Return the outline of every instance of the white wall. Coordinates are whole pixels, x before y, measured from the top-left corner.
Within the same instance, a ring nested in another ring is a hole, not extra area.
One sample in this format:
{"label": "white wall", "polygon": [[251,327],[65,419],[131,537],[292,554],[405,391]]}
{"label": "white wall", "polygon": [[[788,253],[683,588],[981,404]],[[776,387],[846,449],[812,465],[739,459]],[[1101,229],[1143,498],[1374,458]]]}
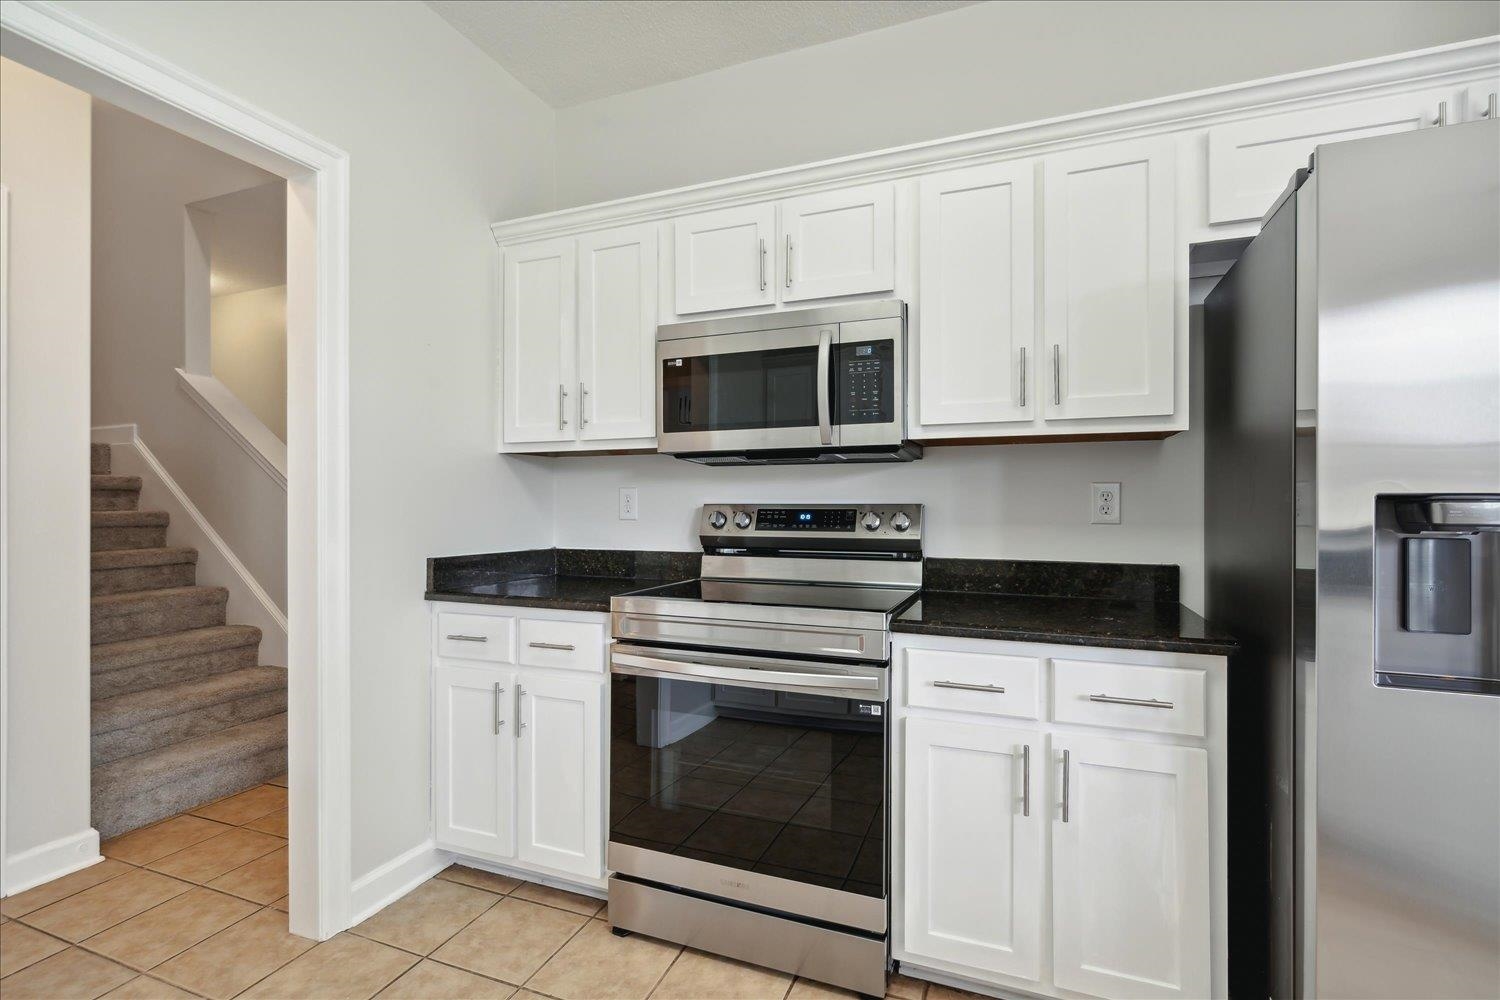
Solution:
{"label": "white wall", "polygon": [[558,204],[569,206],[1272,76],[1500,32],[1500,5],[1491,0],[1375,2],[1128,2],[1104,1],[987,3],[564,109],[558,115]]}
{"label": "white wall", "polygon": [[187,367],[185,215],[188,204],[266,184],[276,178],[262,170],[109,104],[96,102],[93,123],[93,305],[92,418],[95,426],[135,423],[143,440],[280,609],[286,610],[286,495],[284,489],[181,389],[175,369]]}
{"label": "white wall", "polygon": [[[10,191],[7,390],[5,424],[6,480],[7,625],[4,636],[7,675],[6,718],[1,721],[9,780],[5,793],[7,889],[97,856],[97,835],[90,836],[89,763],[89,496],[90,102],[87,95],[0,58],[0,180]],[[71,838],[78,839],[56,854],[28,851]]]}
{"label": "white wall", "polygon": [[161,4],[156,2],[67,0],[62,7],[349,152],[352,189],[350,294],[352,483],[353,874],[359,877],[427,839],[430,819],[426,608],[420,597],[426,557],[435,554],[527,547],[552,534],[552,477],[545,467],[504,461],[495,454],[496,303],[491,271],[497,255],[487,227],[493,220],[545,210],[552,203],[554,123],[551,111],[420,2],[351,4],[303,2]]}
{"label": "white wall", "polygon": [[284,443],[286,438],[287,370],[286,335],[286,285],[282,285],[212,296],[210,308],[212,374],[234,393],[269,430]]}

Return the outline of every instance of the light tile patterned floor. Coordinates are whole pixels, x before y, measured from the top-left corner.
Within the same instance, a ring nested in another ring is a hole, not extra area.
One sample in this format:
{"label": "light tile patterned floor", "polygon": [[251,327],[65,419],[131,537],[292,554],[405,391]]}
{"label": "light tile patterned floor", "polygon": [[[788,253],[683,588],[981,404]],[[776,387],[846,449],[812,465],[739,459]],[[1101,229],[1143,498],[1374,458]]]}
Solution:
{"label": "light tile patterned floor", "polygon": [[[456,865],[356,927],[320,944],[288,933],[286,910],[286,788],[280,779],[105,843],[105,862],[0,901],[0,994],[4,1000],[126,998],[382,998],[522,1000],[824,1000],[853,994],[637,935],[619,939],[609,932],[603,901]],[[889,996],[905,1000],[955,1000],[972,995],[898,976],[889,985]]]}

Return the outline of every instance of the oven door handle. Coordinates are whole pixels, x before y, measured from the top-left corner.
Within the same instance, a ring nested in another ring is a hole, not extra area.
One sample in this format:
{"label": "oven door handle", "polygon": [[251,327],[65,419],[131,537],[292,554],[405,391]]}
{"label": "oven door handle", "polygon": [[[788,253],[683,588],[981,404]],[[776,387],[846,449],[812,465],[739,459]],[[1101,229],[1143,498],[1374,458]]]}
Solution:
{"label": "oven door handle", "polygon": [[668,678],[688,677],[736,685],[775,689],[780,687],[817,688],[878,692],[881,686],[881,679],[873,676],[813,673],[735,667],[654,657],[617,651],[611,655],[611,669],[615,672],[641,676]]}
{"label": "oven door handle", "polygon": [[832,433],[831,397],[829,382],[833,330],[824,328],[819,334],[819,342],[817,366],[817,407],[821,444],[826,446],[833,444]]}

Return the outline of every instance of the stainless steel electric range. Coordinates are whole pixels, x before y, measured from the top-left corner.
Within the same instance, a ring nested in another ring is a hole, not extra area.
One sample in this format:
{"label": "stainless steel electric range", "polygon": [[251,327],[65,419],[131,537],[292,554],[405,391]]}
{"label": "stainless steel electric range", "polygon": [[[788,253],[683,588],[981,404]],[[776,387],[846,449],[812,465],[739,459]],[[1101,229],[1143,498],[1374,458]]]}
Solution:
{"label": "stainless steel electric range", "polygon": [[910,504],[760,506],[711,503],[701,510],[702,578],[612,599],[609,918],[617,932],[634,931],[877,996],[884,994],[888,961],[888,672],[891,618],[915,598],[922,580],[922,505]]}

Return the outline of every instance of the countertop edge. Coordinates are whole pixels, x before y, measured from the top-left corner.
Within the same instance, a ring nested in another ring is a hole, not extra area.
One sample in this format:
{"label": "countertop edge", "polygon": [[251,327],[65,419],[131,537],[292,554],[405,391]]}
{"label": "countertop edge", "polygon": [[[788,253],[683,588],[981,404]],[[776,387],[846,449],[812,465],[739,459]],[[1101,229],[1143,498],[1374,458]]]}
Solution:
{"label": "countertop edge", "polygon": [[918,624],[898,621],[892,623],[892,633],[1001,641],[1045,643],[1063,645],[1228,656],[1239,650],[1236,642],[1213,639],[1135,639],[1060,632],[988,627],[970,627]]}
{"label": "countertop edge", "polygon": [[531,598],[515,596],[480,595],[429,591],[424,594],[424,600],[434,603],[453,603],[476,604],[598,613],[607,615],[610,611],[608,600],[602,603],[595,601],[571,601],[555,598]]}

